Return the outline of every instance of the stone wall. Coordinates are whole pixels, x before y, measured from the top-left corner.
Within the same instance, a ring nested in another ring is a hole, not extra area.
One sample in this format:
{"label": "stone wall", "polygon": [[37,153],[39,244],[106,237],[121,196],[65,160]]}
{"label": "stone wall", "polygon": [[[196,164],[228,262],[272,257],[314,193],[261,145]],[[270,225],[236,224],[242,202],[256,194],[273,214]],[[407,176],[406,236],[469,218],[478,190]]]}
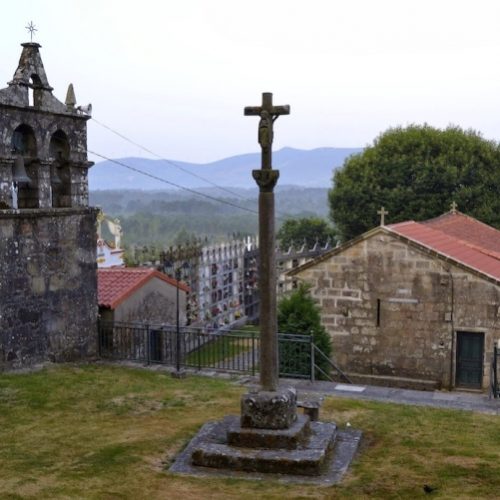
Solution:
{"label": "stone wall", "polygon": [[500,288],[492,281],[439,257],[435,254],[381,229],[346,247],[333,252],[329,258],[301,271],[297,276],[313,285],[312,293],[321,306],[322,321],[332,337],[334,360],[344,369],[353,374],[364,374],[376,382],[388,377],[428,381],[439,387],[453,387],[455,383],[456,331],[484,332],[485,346],[483,373],[483,388],[489,384],[489,369],[494,340],[500,337],[499,311],[500,299]]}
{"label": "stone wall", "polygon": [[[11,191],[12,173],[16,155],[12,152],[13,134],[18,127],[26,124],[30,126],[33,139],[32,151],[27,152],[24,157],[26,171],[32,180],[31,186],[20,186],[20,199],[30,197],[27,207],[34,208],[49,208],[53,206],[83,207],[88,205],[88,167],[93,164],[87,161],[86,123],[87,117],[72,115],[54,114],[30,108],[23,109],[0,104],[0,207],[12,207],[12,195]],[[54,190],[54,202],[50,198],[51,173],[50,168],[53,163],[54,152],[50,150],[51,140],[57,132],[64,134],[67,140],[67,153],[57,169],[64,184],[57,189],[61,191],[59,197]]]}
{"label": "stone wall", "polygon": [[[176,288],[162,280],[157,278],[152,278],[115,308],[113,321],[122,322],[136,322],[155,323],[176,324]],[[179,290],[179,302],[180,322],[181,326],[186,324],[186,292]]]}
{"label": "stone wall", "polygon": [[96,210],[91,208],[66,208],[68,209],[0,210],[0,369],[14,368],[44,361],[68,361],[91,357],[96,354],[97,320],[96,234]]}

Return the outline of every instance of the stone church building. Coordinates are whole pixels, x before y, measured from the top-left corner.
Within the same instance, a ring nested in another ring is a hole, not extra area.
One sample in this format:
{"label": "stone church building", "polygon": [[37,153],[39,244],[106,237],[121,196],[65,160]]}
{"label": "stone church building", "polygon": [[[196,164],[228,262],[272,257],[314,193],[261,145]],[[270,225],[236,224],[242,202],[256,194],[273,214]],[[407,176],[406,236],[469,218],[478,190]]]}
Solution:
{"label": "stone church building", "polygon": [[19,64],[8,87],[0,90],[0,370],[27,365],[48,360],[60,361],[92,356],[96,351],[97,299],[96,258],[96,210],[88,207],[88,168],[92,165],[87,160],[86,145],[88,116],[76,106],[73,86],[69,86],[65,104],[53,96],[44,68],[37,43],[23,43]]}
{"label": "stone church building", "polygon": [[333,357],[337,364],[357,382],[428,389],[441,388],[487,389],[489,384],[494,342],[500,339],[500,231],[484,224],[453,209],[440,217],[422,222],[409,221],[375,228],[291,272],[293,276],[310,284],[314,296],[321,307],[322,322],[330,334],[333,345]]}

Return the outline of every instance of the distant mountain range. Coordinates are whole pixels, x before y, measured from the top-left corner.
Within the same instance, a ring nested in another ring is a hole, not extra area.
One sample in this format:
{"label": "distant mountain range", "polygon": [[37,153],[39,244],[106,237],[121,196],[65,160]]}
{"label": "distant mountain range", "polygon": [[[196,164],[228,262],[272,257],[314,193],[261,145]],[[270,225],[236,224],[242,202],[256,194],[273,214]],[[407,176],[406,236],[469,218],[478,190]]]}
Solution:
{"label": "distant mountain range", "polygon": [[[332,172],[342,165],[345,159],[350,155],[361,152],[363,148],[319,148],[311,150],[302,150],[290,148],[284,148],[273,153],[273,168],[280,170],[279,186],[292,185],[304,187],[331,187]],[[213,183],[224,187],[251,188],[257,186],[251,175],[252,169],[260,168],[260,152],[231,157],[205,164],[200,164],[169,160],[176,165],[197,175],[208,179]],[[89,171],[89,187],[91,191],[116,189],[155,190],[172,188],[172,186],[109,161],[97,162]],[[132,157],[116,159],[117,161],[184,187],[195,189],[210,186],[206,182],[181,170],[167,161]]]}

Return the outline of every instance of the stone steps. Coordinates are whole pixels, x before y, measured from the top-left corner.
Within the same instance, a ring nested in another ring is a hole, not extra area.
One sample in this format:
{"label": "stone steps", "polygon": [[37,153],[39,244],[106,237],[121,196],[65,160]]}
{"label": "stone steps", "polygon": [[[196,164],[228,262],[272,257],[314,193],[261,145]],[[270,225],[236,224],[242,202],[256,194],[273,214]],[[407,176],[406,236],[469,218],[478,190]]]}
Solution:
{"label": "stone steps", "polygon": [[[259,472],[313,476],[321,474],[333,448],[336,436],[336,425],[332,423],[310,422],[306,416],[301,418],[298,427],[309,427],[309,435],[300,441],[295,449],[260,447],[249,447],[233,446],[228,443],[228,430],[237,428],[239,424],[239,417],[226,417],[226,418],[211,428],[210,432],[204,435],[192,452],[192,464],[196,466],[251,472]],[[283,434],[283,430],[265,431],[266,436],[258,439],[266,439],[270,442],[278,442],[282,439],[274,437],[269,440],[269,433]]]}

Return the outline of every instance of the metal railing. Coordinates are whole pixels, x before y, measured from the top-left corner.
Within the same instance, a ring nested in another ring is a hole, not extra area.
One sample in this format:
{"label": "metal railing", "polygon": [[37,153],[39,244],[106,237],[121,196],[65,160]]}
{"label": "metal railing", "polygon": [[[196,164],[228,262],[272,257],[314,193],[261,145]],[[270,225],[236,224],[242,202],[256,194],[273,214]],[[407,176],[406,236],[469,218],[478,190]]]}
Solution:
{"label": "metal railing", "polygon": [[99,324],[99,357],[110,359],[138,361],[149,364],[161,364],[201,369],[205,368],[230,371],[255,373],[257,359],[255,355],[258,350],[259,343],[258,334],[251,331],[233,331],[181,326],[177,335],[176,325],[167,325],[115,322],[101,322]]}
{"label": "metal railing", "polygon": [[[258,332],[251,330],[214,329],[186,326],[181,326],[178,333],[175,325],[117,322],[100,321],[98,332],[98,348],[99,356],[105,359],[137,361],[147,364],[160,364],[198,369],[209,369],[232,372],[241,372],[255,375],[258,370],[260,341]],[[278,334],[280,377],[309,379],[313,381],[317,378],[334,379],[317,364],[319,359],[335,370],[349,383],[348,377],[314,344],[312,335]]]}
{"label": "metal railing", "polygon": [[[352,385],[352,382],[345,372],[344,372],[334,363],[332,359],[325,355],[317,346],[313,344],[313,360],[315,371],[314,369],[313,373],[318,372],[322,374],[325,378],[331,381],[334,381],[334,379],[331,375],[332,370],[338,373],[340,379]],[[329,373],[326,373],[324,369],[319,366],[315,361],[319,359],[322,360],[326,365],[330,367]]]}
{"label": "metal railing", "polygon": [[492,360],[490,370],[490,388],[489,397],[500,398],[500,389],[499,385],[500,377],[498,371],[500,367],[500,363],[498,361],[500,354],[500,350],[495,341]]}

